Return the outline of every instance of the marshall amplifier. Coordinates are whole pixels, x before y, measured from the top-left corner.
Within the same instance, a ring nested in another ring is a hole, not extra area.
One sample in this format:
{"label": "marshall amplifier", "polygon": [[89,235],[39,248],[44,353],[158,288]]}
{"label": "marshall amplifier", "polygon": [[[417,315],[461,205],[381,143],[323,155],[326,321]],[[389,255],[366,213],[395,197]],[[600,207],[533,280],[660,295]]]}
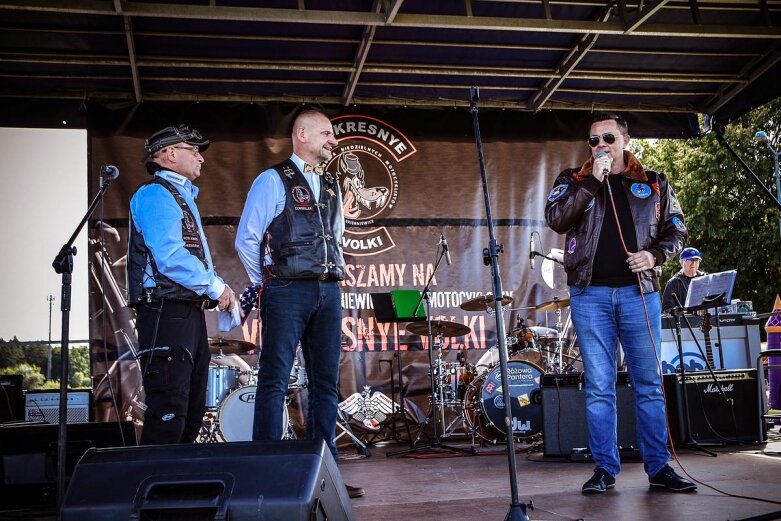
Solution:
{"label": "marshall amplifier", "polygon": [[[588,448],[588,432],[586,420],[585,385],[582,373],[542,375],[541,393],[542,399],[544,456],[564,456],[573,459],[589,459],[590,455]],[[622,460],[637,457],[636,423],[634,395],[626,372],[618,372],[616,388],[619,451]]]}
{"label": "marshall amplifier", "polygon": [[[732,443],[761,441],[758,388],[756,378],[756,369],[736,371],[715,371],[716,382],[708,371],[686,373],[686,394],[689,416],[690,434],[695,441],[703,443]],[[683,397],[680,373],[664,375],[664,390],[666,398],[669,425],[674,442],[684,444],[686,420],[683,405]],[[719,385],[723,391],[724,397],[720,391]]]}

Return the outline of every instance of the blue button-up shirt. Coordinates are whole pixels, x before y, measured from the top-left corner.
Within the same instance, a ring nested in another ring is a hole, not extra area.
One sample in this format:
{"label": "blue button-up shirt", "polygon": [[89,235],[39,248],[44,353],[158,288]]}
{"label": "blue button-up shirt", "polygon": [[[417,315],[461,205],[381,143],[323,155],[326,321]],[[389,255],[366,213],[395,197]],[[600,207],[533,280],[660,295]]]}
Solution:
{"label": "blue button-up shirt", "polygon": [[[135,227],[142,235],[159,271],[174,282],[200,295],[205,295],[214,300],[218,300],[225,288],[225,282],[215,273],[210,253],[195,200],[198,194],[198,188],[188,179],[173,171],[164,170],[157,172],[157,176],[173,184],[183,197],[195,218],[201,238],[208,267],[185,248],[182,236],[182,226],[183,212],[179,205],[166,188],[157,184],[149,184],[141,187],[131,199],[130,208]],[[144,287],[155,287],[151,266],[148,262],[145,273]]]}

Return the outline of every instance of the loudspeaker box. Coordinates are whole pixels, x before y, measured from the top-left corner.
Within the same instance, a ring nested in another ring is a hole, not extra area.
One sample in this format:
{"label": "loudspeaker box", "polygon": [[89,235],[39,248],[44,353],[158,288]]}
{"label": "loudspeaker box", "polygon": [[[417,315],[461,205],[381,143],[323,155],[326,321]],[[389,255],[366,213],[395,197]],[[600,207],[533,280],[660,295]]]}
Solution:
{"label": "loudspeaker box", "polygon": [[88,451],[76,467],[61,510],[61,521],[84,521],[110,519],[165,520],[178,519],[193,521],[223,519],[234,521],[287,521],[304,520],[352,521],[354,515],[347,491],[332,455],[322,440],[311,441],[236,442],[215,444],[158,445],[119,449],[100,449]]}
{"label": "loudspeaker box", "polygon": [[[709,371],[690,372],[685,374],[686,386],[686,401],[688,405],[690,432],[692,440],[703,443],[720,443],[756,442],[761,441],[761,428],[759,408],[759,394],[756,378],[756,369],[714,371],[716,383]],[[675,442],[684,444],[686,422],[680,373],[664,375],[664,387],[670,431]],[[724,391],[723,398],[719,387]]]}
{"label": "loudspeaker box", "polygon": [[[567,374],[543,374],[541,387],[542,401],[544,456],[565,456],[574,459],[587,459],[589,456],[585,398],[586,392],[582,373],[571,373]],[[634,395],[626,372],[618,372],[616,388],[618,425],[617,429],[619,449],[622,458],[637,457],[636,429],[636,421]]]}

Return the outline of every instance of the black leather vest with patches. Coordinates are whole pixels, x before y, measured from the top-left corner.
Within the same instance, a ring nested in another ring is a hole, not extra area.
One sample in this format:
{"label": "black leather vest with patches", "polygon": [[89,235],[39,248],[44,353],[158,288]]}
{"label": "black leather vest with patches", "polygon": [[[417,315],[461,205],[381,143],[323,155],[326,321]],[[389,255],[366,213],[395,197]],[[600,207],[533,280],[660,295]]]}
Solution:
{"label": "black leather vest with patches", "polygon": [[341,247],[335,234],[335,227],[342,211],[339,194],[339,187],[334,177],[328,171],[320,177],[321,185],[319,201],[315,201],[312,190],[304,176],[290,159],[273,167],[284,185],[286,197],[285,207],[280,215],[273,219],[266,232],[261,249],[261,257],[268,248],[273,263],[266,267],[274,277],[285,279],[299,279],[320,278],[326,274],[330,280],[344,280],[345,263]]}
{"label": "black leather vest with patches", "polygon": [[[173,281],[158,271],[153,257],[146,246],[142,234],[135,228],[134,221],[131,214],[129,221],[129,238],[127,264],[127,276],[128,306],[132,307],[137,305],[143,300],[153,301],[166,300],[203,301],[210,300],[205,296],[201,296]],[[151,184],[158,184],[169,191],[183,212],[182,225],[182,235],[185,246],[188,252],[200,260],[208,270],[204,248],[195,217],[183,197],[174,185],[158,176],[139,187]],[[151,264],[155,287],[143,288],[147,260]]]}

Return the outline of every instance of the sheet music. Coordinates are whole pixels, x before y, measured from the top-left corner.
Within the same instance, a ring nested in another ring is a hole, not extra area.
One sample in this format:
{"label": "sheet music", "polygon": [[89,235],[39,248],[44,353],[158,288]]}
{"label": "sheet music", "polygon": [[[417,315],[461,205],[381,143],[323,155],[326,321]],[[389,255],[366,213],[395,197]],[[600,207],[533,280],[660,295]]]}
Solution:
{"label": "sheet music", "polygon": [[737,270],[730,270],[693,278],[690,283],[685,302],[684,307],[687,311],[691,311],[718,306],[731,302],[732,293],[737,274]]}

